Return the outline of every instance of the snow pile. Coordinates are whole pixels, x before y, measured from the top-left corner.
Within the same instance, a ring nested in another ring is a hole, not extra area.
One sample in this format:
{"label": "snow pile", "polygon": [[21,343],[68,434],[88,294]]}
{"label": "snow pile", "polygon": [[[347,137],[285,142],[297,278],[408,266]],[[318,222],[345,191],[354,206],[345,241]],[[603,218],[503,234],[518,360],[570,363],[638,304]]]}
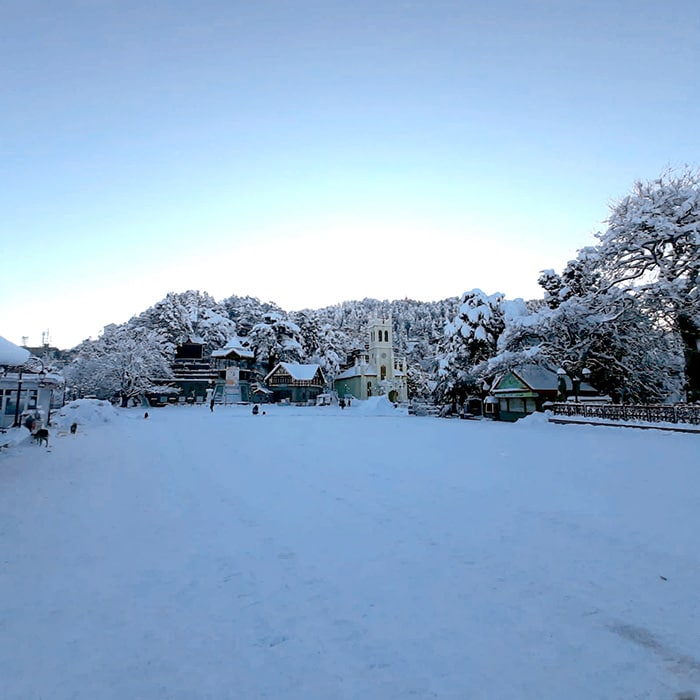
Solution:
{"label": "snow pile", "polygon": [[31,354],[25,349],[14,344],[0,335],[0,363],[6,366],[17,366],[21,365],[28,360]]}
{"label": "snow pile", "polygon": [[61,429],[69,429],[72,424],[76,422],[79,426],[94,425],[115,421],[119,413],[109,401],[93,399],[79,399],[67,404],[52,417],[52,424]]}
{"label": "snow pile", "polygon": [[26,427],[19,427],[15,428],[11,428],[0,434],[0,448],[4,448],[15,447],[19,445],[29,438],[32,435]]}
{"label": "snow pile", "polygon": [[406,414],[408,412],[404,409],[397,409],[393,403],[385,396],[371,397],[366,400],[353,402],[352,406],[357,408],[357,412],[364,415],[385,416],[389,415],[393,416]]}
{"label": "snow pile", "polygon": [[524,426],[530,428],[530,427],[547,426],[550,424],[549,419],[551,412],[535,412],[523,418],[518,419],[515,423],[515,426]]}

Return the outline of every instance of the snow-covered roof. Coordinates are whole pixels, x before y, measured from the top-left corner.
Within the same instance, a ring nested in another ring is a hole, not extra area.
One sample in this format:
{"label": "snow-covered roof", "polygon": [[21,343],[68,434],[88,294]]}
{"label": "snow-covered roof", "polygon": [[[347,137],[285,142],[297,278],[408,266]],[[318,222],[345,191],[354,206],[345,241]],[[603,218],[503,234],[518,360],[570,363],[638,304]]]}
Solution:
{"label": "snow-covered roof", "polygon": [[[547,367],[540,365],[532,364],[530,365],[522,365],[513,369],[512,373],[525,383],[528,387],[534,391],[557,391],[559,388],[559,376],[556,371]],[[579,392],[596,393],[595,388],[586,382],[582,381],[579,386]],[[571,380],[569,376],[565,374],[564,378],[566,390],[570,392],[573,388]],[[504,393],[512,389],[495,389],[493,393]]]}
{"label": "snow-covered roof", "polygon": [[267,378],[274,374],[278,367],[282,367],[292,378],[298,381],[309,381],[313,380],[317,372],[320,368],[320,364],[300,364],[285,362],[280,362],[265,378],[267,381]]}
{"label": "snow-covered roof", "polygon": [[335,377],[336,380],[341,379],[347,379],[362,376],[376,376],[377,373],[373,366],[368,364],[361,365],[354,365],[343,371]]}
{"label": "snow-covered roof", "polygon": [[31,355],[31,353],[25,349],[5,339],[4,337],[0,336],[0,365],[13,367],[22,365],[28,360]]}
{"label": "snow-covered roof", "polygon": [[269,389],[265,387],[258,385],[256,385],[251,388],[251,393],[259,393],[271,395],[274,393]]}
{"label": "snow-covered roof", "polygon": [[557,390],[559,385],[559,378],[556,372],[540,365],[524,365],[514,369],[513,372],[531,388],[534,390]]}
{"label": "snow-covered roof", "polygon": [[227,346],[225,347],[211,352],[211,357],[216,358],[226,358],[234,355],[242,359],[254,359],[254,354],[251,350],[240,347]]}
{"label": "snow-covered roof", "polygon": [[44,384],[52,386],[63,386],[65,383],[65,377],[61,374],[54,372],[48,372],[43,378],[42,380]]}

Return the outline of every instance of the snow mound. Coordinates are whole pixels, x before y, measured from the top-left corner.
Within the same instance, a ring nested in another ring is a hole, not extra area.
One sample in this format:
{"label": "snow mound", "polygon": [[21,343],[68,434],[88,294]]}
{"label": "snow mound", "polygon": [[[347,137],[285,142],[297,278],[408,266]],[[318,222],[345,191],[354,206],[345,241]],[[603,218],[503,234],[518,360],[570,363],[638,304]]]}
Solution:
{"label": "snow mound", "polygon": [[52,416],[52,424],[54,424],[60,429],[64,429],[68,430],[73,423],[77,423],[79,426],[96,425],[110,422],[116,419],[119,413],[109,401],[93,399],[79,399],[67,404]]}
{"label": "snow mound", "polygon": [[6,432],[0,434],[0,453],[2,452],[2,448],[16,447],[29,438],[31,434],[27,428],[23,427],[9,428]]}
{"label": "snow mound", "polygon": [[519,419],[515,422],[514,426],[521,426],[530,428],[532,427],[550,425],[549,420],[549,412],[535,412],[525,417]]}
{"label": "snow mound", "polygon": [[389,415],[393,416],[405,414],[407,413],[405,409],[397,409],[393,403],[385,396],[371,397],[366,400],[353,402],[352,406],[356,409],[356,412],[364,415],[385,416]]}

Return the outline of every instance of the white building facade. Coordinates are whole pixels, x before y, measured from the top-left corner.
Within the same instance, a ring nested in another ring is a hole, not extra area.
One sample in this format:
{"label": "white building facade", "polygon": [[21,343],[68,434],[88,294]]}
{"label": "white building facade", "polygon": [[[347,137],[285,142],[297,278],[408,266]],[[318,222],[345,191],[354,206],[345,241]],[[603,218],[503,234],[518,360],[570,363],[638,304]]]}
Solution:
{"label": "white building facade", "polygon": [[51,409],[62,404],[64,381],[62,376],[44,370],[43,362],[33,356],[25,349],[15,345],[0,336],[0,429],[22,426],[29,415],[45,426],[49,425]]}

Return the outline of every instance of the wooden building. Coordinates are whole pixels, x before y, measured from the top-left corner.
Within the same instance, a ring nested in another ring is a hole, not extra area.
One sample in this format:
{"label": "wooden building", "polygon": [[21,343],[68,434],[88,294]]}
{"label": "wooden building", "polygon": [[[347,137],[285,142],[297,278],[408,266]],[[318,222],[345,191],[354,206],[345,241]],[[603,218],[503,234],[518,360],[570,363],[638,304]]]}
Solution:
{"label": "wooden building", "polygon": [[498,400],[497,407],[492,403],[496,410],[493,415],[500,420],[513,421],[526,416],[536,411],[542,411],[544,403],[564,400],[563,393],[568,397],[584,400],[596,399],[605,400],[591,385],[584,381],[578,381],[575,385],[568,375],[564,375],[548,367],[533,364],[520,366],[506,373],[496,381],[490,392]]}
{"label": "wooden building", "polygon": [[284,362],[279,362],[265,378],[266,385],[273,393],[275,402],[287,400],[292,403],[304,403],[315,402],[316,397],[326,389],[326,380],[319,364],[299,364]]}
{"label": "wooden building", "polygon": [[217,377],[217,372],[213,367],[210,358],[204,356],[204,340],[197,337],[192,337],[178,346],[171,367],[174,377],[169,383],[176,386],[181,390],[177,401],[193,403],[205,403],[208,389],[213,388]]}

